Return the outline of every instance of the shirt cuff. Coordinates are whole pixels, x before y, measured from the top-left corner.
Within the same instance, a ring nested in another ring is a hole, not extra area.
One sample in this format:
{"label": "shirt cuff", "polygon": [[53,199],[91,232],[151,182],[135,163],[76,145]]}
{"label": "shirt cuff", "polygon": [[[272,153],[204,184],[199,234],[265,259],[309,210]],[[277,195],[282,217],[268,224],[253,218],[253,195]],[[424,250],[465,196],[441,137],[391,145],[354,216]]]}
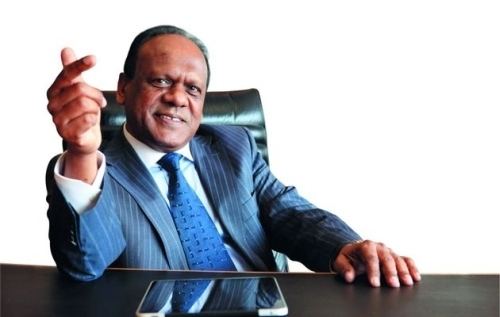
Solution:
{"label": "shirt cuff", "polygon": [[91,185],[80,180],[73,179],[63,176],[61,168],[64,166],[65,153],[59,157],[54,168],[54,175],[55,181],[58,187],[67,201],[74,209],[79,214],[81,214],[94,206],[101,192],[101,187],[103,180],[105,169],[105,157],[99,150],[97,154],[98,160],[98,170],[95,179]]}

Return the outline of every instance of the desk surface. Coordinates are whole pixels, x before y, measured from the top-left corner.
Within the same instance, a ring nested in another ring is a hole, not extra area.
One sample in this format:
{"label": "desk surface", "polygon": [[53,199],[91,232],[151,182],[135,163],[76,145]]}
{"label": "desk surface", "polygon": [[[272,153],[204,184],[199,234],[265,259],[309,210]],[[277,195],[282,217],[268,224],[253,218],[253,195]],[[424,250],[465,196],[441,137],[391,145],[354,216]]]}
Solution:
{"label": "desk surface", "polygon": [[[403,287],[399,289],[369,287],[366,281],[360,280],[350,286],[344,283],[333,274],[295,273],[270,273],[266,274],[236,273],[229,273],[230,276],[253,275],[273,275],[278,279],[289,308],[289,316],[438,316],[442,317],[451,316],[458,317],[462,316],[487,317],[499,316],[499,275],[424,275],[422,282],[412,287]],[[133,316],[147,286],[151,280],[174,277],[207,277],[207,273],[127,270],[108,270],[103,277],[93,282],[75,282],[63,276],[53,267],[0,264],[0,301],[1,306],[0,317],[21,316]]]}

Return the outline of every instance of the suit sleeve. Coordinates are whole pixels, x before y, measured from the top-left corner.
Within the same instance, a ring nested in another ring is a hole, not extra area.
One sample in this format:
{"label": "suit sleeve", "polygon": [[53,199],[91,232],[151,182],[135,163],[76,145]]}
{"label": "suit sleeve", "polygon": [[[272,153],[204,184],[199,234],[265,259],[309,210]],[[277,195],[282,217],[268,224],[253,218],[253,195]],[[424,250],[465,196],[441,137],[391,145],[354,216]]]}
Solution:
{"label": "suit sleeve", "polygon": [[258,151],[253,138],[249,135],[252,157],[252,165],[255,191],[261,214],[261,220],[272,248],[287,255],[291,259],[300,262],[313,271],[331,271],[331,261],[336,258],[340,250],[345,244],[361,239],[359,235],[341,219],[332,213],[318,208],[299,195],[295,187],[285,186],[274,176]]}
{"label": "suit sleeve", "polygon": [[106,183],[110,181],[106,173],[103,182],[103,189],[94,207],[80,215],[74,209],[66,200],[55,183],[53,172],[57,156],[49,164],[46,176],[48,210],[47,214],[49,221],[49,236],[52,255],[59,270],[77,280],[86,281],[93,280],[101,276],[105,269],[121,254],[125,247],[125,241],[119,220],[114,212],[115,202],[111,191],[106,189]]}

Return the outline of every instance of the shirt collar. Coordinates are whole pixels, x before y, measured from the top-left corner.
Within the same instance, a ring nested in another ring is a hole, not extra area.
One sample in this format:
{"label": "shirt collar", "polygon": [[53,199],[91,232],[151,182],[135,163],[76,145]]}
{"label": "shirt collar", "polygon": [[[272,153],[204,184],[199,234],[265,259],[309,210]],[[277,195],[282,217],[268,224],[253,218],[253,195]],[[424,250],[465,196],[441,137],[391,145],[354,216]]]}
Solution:
{"label": "shirt collar", "polygon": [[[166,153],[155,150],[150,147],[137,139],[128,132],[125,124],[123,128],[124,135],[126,139],[132,147],[139,157],[148,169],[155,167],[158,167],[157,161],[166,154]],[[190,150],[189,143],[187,144],[175,152],[180,154],[191,162],[194,162],[194,159]]]}

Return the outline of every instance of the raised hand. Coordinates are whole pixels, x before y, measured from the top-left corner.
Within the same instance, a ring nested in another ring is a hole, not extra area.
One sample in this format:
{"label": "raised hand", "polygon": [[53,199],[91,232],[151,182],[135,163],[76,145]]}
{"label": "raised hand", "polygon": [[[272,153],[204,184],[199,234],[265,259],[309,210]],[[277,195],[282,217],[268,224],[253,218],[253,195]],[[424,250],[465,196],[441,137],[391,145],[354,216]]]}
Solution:
{"label": "raised hand", "polygon": [[64,175],[91,183],[97,170],[97,150],[101,144],[100,117],[101,108],[106,105],[102,92],[86,83],[81,76],[83,72],[93,67],[96,63],[95,57],[91,55],[77,59],[72,49],[66,48],[61,51],[61,59],[63,68],[47,92],[48,102],[47,108],[52,117],[58,133],[67,142],[67,151],[65,163]]}

